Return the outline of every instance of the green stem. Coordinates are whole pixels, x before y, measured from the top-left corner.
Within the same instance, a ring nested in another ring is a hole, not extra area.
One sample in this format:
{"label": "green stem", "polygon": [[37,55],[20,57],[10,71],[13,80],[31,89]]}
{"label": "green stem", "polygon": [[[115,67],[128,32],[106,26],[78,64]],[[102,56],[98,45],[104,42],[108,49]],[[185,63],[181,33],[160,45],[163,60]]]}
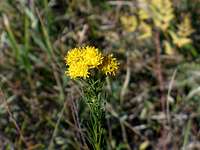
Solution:
{"label": "green stem", "polygon": [[102,90],[103,85],[101,81],[99,80],[94,80],[92,79],[88,81],[88,86],[84,92],[85,95],[84,95],[86,99],[85,99],[90,112],[90,117],[88,129],[89,141],[95,150],[102,150],[104,146],[104,130],[105,130],[103,126],[105,119],[105,105],[104,98]]}
{"label": "green stem", "polygon": [[11,43],[11,46],[14,52],[14,54],[16,58],[16,59],[19,63],[20,59],[20,49],[15,38],[9,23],[9,21],[6,15],[3,15],[3,19],[6,31],[8,33],[8,37]]}

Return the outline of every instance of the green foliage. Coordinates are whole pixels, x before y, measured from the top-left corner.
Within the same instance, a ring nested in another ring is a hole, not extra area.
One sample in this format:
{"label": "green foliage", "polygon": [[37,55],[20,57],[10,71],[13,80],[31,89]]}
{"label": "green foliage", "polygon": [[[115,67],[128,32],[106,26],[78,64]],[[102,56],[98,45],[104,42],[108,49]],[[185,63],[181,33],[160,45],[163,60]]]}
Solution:
{"label": "green foliage", "polygon": [[105,149],[105,110],[106,98],[104,93],[103,90],[104,81],[103,81],[99,79],[88,79],[88,82],[84,90],[83,101],[85,101],[85,102],[89,108],[89,118],[87,126],[88,132],[87,130],[88,139],[92,146],[94,150],[101,150]]}

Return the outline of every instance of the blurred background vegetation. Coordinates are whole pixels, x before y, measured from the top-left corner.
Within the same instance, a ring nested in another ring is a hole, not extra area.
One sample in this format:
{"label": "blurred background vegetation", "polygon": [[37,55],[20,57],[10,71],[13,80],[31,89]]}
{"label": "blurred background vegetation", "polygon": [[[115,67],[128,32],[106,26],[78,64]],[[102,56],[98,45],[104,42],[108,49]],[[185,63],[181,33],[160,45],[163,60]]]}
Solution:
{"label": "blurred background vegetation", "polygon": [[106,53],[113,52],[120,62],[120,69],[116,77],[107,79],[105,87],[109,98],[106,108],[107,150],[152,150],[156,149],[177,150],[183,149],[188,150],[200,149],[200,20],[200,0],[132,0],[128,1],[118,0],[36,0],[0,0],[0,7],[0,125],[0,149],[27,149],[31,150],[56,149],[76,150],[83,149],[83,142],[89,143],[84,135],[86,129],[82,125],[87,117],[87,109],[79,99],[83,95],[78,85],[64,75],[66,68],[64,61],[64,56],[70,48],[85,45],[93,45]]}

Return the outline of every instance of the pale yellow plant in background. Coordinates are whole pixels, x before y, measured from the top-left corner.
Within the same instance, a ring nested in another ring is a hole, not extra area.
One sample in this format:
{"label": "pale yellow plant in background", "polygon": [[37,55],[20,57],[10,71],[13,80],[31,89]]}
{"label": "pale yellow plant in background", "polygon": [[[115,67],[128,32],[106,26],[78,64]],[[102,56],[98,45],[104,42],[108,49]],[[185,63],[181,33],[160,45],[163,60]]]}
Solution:
{"label": "pale yellow plant in background", "polygon": [[137,18],[136,17],[132,15],[133,16],[123,15],[125,16],[121,16],[120,19],[122,25],[125,30],[125,31],[130,32],[134,32],[136,29],[138,25]]}
{"label": "pale yellow plant in background", "polygon": [[170,23],[174,17],[172,3],[170,0],[151,0],[150,3],[150,7],[152,14],[152,18],[156,27],[160,28],[162,31],[166,31],[168,28],[170,24]]}
{"label": "pale yellow plant in background", "polygon": [[182,22],[176,26],[176,25],[173,24],[176,23],[176,17],[174,11],[174,7],[172,1],[173,0],[137,0],[138,11],[134,12],[134,15],[125,16],[121,16],[120,18],[121,24],[125,31],[128,32],[137,32],[139,33],[137,37],[136,38],[141,41],[144,40],[148,39],[153,38],[153,33],[158,32],[162,35],[163,35],[163,40],[161,40],[161,45],[163,46],[164,50],[167,55],[174,55],[175,53],[176,47],[180,48],[188,44],[192,44],[192,38],[191,40],[190,35],[195,31],[192,27],[191,22],[189,15],[185,15]]}
{"label": "pale yellow plant in background", "polygon": [[144,22],[141,22],[139,27],[140,35],[138,37],[139,40],[143,40],[151,37],[152,35],[152,30],[151,26]]}
{"label": "pale yellow plant in background", "polygon": [[178,29],[177,33],[173,32],[174,31],[170,31],[170,34],[172,38],[174,44],[179,47],[183,47],[184,45],[192,43],[192,40],[188,37],[194,32],[194,28],[193,30],[190,19],[188,15],[187,14],[184,18],[183,22],[182,22],[178,25]]}

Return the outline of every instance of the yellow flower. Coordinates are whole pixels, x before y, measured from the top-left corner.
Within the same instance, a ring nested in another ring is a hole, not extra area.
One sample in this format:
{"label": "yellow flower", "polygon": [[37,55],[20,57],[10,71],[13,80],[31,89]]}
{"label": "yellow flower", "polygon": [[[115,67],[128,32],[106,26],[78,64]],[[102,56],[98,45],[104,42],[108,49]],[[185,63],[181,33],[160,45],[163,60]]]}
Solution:
{"label": "yellow flower", "polygon": [[120,19],[122,25],[127,32],[134,32],[136,29],[138,24],[137,19],[135,16],[121,16]]}
{"label": "yellow flower", "polygon": [[114,59],[112,54],[104,57],[103,56],[102,54],[97,48],[89,46],[85,46],[87,47],[72,48],[74,49],[69,50],[66,56],[65,57],[65,62],[68,67],[67,71],[64,73],[67,75],[71,78],[73,79],[78,78],[86,78],[90,76],[90,70],[96,68],[102,70],[102,72],[106,74],[107,75],[109,74],[114,76],[118,68],[118,63],[115,57]]}
{"label": "yellow flower", "polygon": [[99,68],[104,74],[109,75],[107,74],[111,75],[115,75],[119,67],[119,63],[118,63],[116,58],[114,58],[112,54],[105,56],[103,60],[103,62],[99,67]]}
{"label": "yellow flower", "polygon": [[188,15],[187,15],[183,18],[185,19],[181,22],[182,23],[178,25],[178,31],[176,33],[172,31],[169,31],[169,33],[171,36],[174,44],[180,48],[188,44],[192,43],[192,38],[191,40],[189,36],[194,32],[194,28],[193,30],[190,19]]}
{"label": "yellow flower", "polygon": [[173,10],[173,6],[171,0],[151,0],[150,3],[150,8],[152,12],[153,15],[152,18],[156,27],[160,28],[162,31],[166,31],[168,28],[172,19],[174,18]]}
{"label": "yellow flower", "polygon": [[175,32],[171,31],[169,32],[172,38],[174,44],[180,48],[188,44],[192,43],[192,40],[190,38],[186,37],[182,37],[176,34]]}
{"label": "yellow flower", "polygon": [[69,76],[73,79],[78,78],[76,77],[81,77],[85,78],[89,77],[89,70],[88,66],[83,63],[79,62],[75,63],[69,66],[68,70],[64,73]]}
{"label": "yellow flower", "polygon": [[179,25],[178,26],[178,33],[177,31],[178,36],[183,37],[187,37],[191,35],[194,31],[194,29],[192,27],[190,19],[188,15],[187,14],[184,18],[183,22]]}
{"label": "yellow flower", "polygon": [[72,78],[82,77],[84,78],[89,77],[90,73],[89,74],[89,69],[95,68],[102,63],[103,56],[102,55],[100,51],[94,47],[87,46],[85,47],[74,48],[70,50],[69,50],[66,56],[65,57],[66,66],[67,65],[69,66],[67,72],[66,70],[66,74],[70,76]]}
{"label": "yellow flower", "polygon": [[138,38],[139,40],[143,40],[148,38],[152,36],[152,31],[151,26],[144,22],[141,22],[140,27],[139,25],[139,29],[141,33],[141,34]]}
{"label": "yellow flower", "polygon": [[148,12],[143,9],[140,9],[138,13],[138,15],[140,20],[145,20],[149,18],[149,16]]}
{"label": "yellow flower", "polygon": [[83,55],[84,61],[88,66],[90,68],[94,68],[101,64],[102,62],[103,57],[102,55],[97,48],[88,46],[86,46],[83,51]]}
{"label": "yellow flower", "polygon": [[164,41],[163,45],[164,43],[164,49],[166,54],[169,55],[173,55],[174,54],[174,50],[170,43],[168,41]]}
{"label": "yellow flower", "polygon": [[76,48],[69,50],[66,56],[65,55],[65,60],[66,64],[70,66],[71,65],[77,62],[83,61],[83,57],[82,48]]}

